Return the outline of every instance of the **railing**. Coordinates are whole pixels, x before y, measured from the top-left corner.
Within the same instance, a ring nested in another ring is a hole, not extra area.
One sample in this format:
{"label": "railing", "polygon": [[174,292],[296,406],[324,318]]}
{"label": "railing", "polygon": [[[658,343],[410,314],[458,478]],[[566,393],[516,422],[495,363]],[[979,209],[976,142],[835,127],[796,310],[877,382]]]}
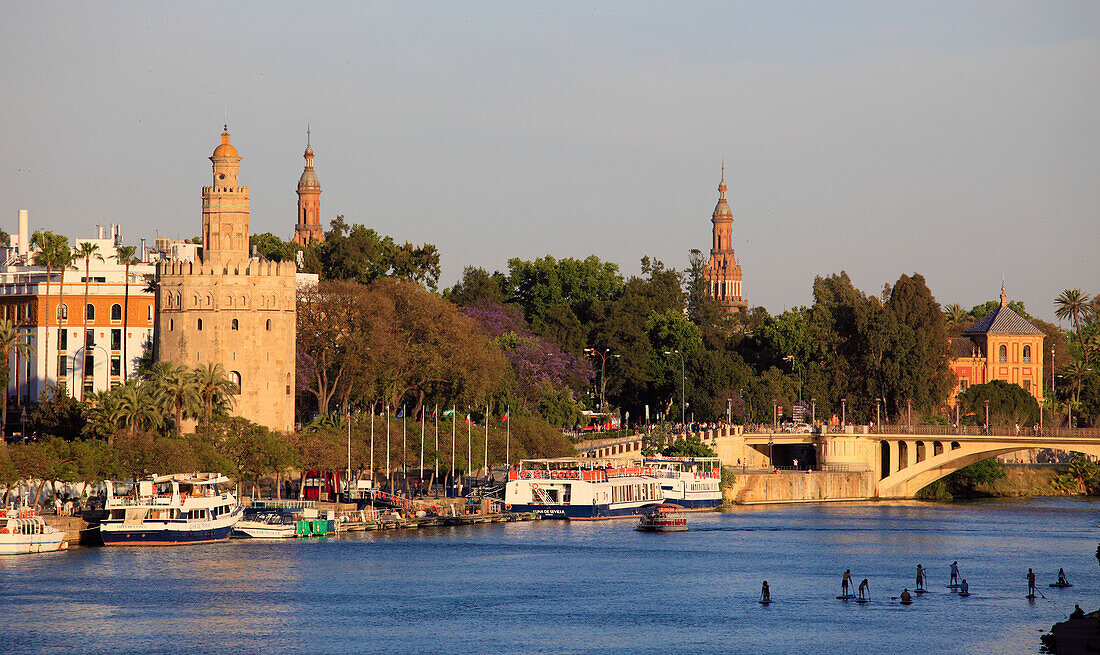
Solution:
{"label": "railing", "polygon": [[1060,438],[1100,438],[1100,428],[1082,428],[1018,426],[1010,425],[995,425],[987,428],[983,426],[940,426],[918,425],[909,426],[903,425],[882,425],[869,428],[868,434],[885,435],[971,436],[1030,437],[1049,439]]}

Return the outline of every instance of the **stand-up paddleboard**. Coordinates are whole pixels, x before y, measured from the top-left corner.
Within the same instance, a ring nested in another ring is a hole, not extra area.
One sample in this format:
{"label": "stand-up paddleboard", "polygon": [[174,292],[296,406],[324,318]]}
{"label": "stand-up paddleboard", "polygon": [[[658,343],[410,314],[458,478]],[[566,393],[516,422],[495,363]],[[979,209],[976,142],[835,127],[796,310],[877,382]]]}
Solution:
{"label": "stand-up paddleboard", "polygon": [[910,605],[914,602],[911,600],[902,600],[901,599],[900,604],[906,605]]}
{"label": "stand-up paddleboard", "polygon": [[957,589],[962,585],[958,584],[950,584],[946,586],[949,589]]}
{"label": "stand-up paddleboard", "polygon": [[861,604],[870,602],[870,600],[866,598],[862,598],[864,599],[856,599],[856,601],[854,602],[861,603]]}
{"label": "stand-up paddleboard", "polygon": [[968,592],[960,592],[959,595],[961,597],[969,597],[971,594]]}
{"label": "stand-up paddleboard", "polygon": [[1024,597],[1030,600],[1033,600],[1039,597],[1034,594],[1029,594]]}
{"label": "stand-up paddleboard", "polygon": [[929,591],[926,589],[917,589],[916,588],[915,593],[920,594],[926,593]]}
{"label": "stand-up paddleboard", "polygon": [[1048,585],[1048,586],[1052,588],[1061,588],[1072,587],[1073,585],[1069,583],[1052,583]]}
{"label": "stand-up paddleboard", "polygon": [[852,594],[848,594],[844,595],[836,596],[836,599],[843,600],[847,600],[852,599],[856,596]]}
{"label": "stand-up paddleboard", "polygon": [[770,600],[764,600],[762,599],[758,601],[758,603],[764,605],[768,605],[772,603],[774,601]]}

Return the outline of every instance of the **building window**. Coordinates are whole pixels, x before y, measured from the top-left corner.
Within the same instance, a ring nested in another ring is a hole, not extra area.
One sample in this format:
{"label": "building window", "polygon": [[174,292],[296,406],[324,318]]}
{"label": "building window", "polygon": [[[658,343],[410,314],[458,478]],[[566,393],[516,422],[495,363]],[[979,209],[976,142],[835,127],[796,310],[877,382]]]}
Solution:
{"label": "building window", "polygon": [[85,333],[85,348],[89,349],[93,348],[95,344],[95,335],[94,330],[87,330]]}
{"label": "building window", "polygon": [[147,320],[152,321],[153,319],[153,305],[151,304],[147,306]]}
{"label": "building window", "polygon": [[235,371],[230,371],[229,376],[230,381],[234,384],[235,388],[234,395],[240,395],[242,386],[241,376],[239,372]]}
{"label": "building window", "polygon": [[998,349],[998,359],[999,363],[1007,363],[1007,345],[1000,345]]}
{"label": "building window", "polygon": [[59,320],[67,320],[68,316],[68,310],[67,305],[61,304],[58,308],[58,316]]}
{"label": "building window", "polygon": [[111,330],[111,349],[116,351],[121,349],[122,330],[117,328]]}
{"label": "building window", "polygon": [[68,358],[62,354],[59,359],[58,373],[59,377],[66,377],[68,374]]}
{"label": "building window", "polygon": [[201,318],[200,318],[198,319],[197,320],[197,328],[200,332],[203,328],[203,323]]}
{"label": "building window", "polygon": [[84,360],[84,365],[83,374],[85,378],[90,378],[94,376],[94,354],[86,354]]}
{"label": "building window", "polygon": [[68,330],[61,330],[59,338],[60,339],[59,350],[67,350],[68,334]]}
{"label": "building window", "polygon": [[266,324],[265,326],[267,331],[270,331],[271,329],[271,320],[269,319],[266,320]]}
{"label": "building window", "polygon": [[239,323],[238,319],[232,319],[231,325],[231,329],[234,331],[238,331],[239,329]]}
{"label": "building window", "polygon": [[960,380],[960,391],[965,391],[968,387],[968,381],[966,380]]}
{"label": "building window", "polygon": [[89,321],[95,320],[95,309],[93,304],[89,303],[86,306],[85,319]]}
{"label": "building window", "polygon": [[110,375],[116,377],[121,375],[121,359],[119,355],[115,355],[111,357],[110,371]]}
{"label": "building window", "polygon": [[1031,363],[1031,349],[1029,345],[1025,345],[1022,352],[1023,363]]}
{"label": "building window", "polygon": [[116,303],[111,306],[111,321],[122,321],[122,306]]}
{"label": "building window", "polygon": [[286,395],[289,396],[291,395],[292,386],[291,381],[291,375],[289,372],[286,377],[287,381],[286,388]]}

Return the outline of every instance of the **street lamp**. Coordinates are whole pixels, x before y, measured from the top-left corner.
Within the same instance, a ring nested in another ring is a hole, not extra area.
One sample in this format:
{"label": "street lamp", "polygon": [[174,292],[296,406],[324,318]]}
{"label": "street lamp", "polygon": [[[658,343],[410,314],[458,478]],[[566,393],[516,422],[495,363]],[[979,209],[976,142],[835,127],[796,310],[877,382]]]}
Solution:
{"label": "street lamp", "polygon": [[685,367],[683,354],[676,350],[666,351],[663,354],[670,356],[674,354],[678,356],[681,361],[682,383],[681,387],[682,397],[682,422],[686,426],[687,422],[686,413],[686,386]]}
{"label": "street lamp", "polygon": [[907,422],[910,432],[912,427],[911,418],[911,405],[912,399],[908,397],[907,402]]}
{"label": "street lamp", "polygon": [[988,434],[990,428],[989,419],[989,403],[990,403],[989,399],[985,399],[984,403],[985,409],[985,428]]}
{"label": "street lamp", "polygon": [[777,427],[777,399],[773,398],[773,432]]}
{"label": "street lamp", "polygon": [[811,397],[811,425],[816,425],[816,398]]}
{"label": "street lamp", "polygon": [[842,426],[846,426],[846,398],[841,398],[842,408],[842,423],[841,421]]}
{"label": "street lamp", "polygon": [[881,414],[880,410],[882,398],[875,398],[876,406],[876,425],[878,425],[881,432]]}
{"label": "street lamp", "polygon": [[[610,348],[605,348],[602,352],[593,348],[584,348],[584,353],[599,356],[601,360],[601,375],[600,398],[599,410],[605,413],[605,385],[606,359],[610,351]],[[612,358],[618,358],[622,355],[616,354]]]}

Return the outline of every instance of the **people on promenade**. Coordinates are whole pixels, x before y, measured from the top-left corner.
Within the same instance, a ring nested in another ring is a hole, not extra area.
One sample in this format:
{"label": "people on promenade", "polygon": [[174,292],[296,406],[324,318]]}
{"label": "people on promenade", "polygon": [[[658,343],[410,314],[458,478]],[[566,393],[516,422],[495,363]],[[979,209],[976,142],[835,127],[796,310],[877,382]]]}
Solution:
{"label": "people on promenade", "polygon": [[852,582],[852,577],[850,573],[850,569],[847,569],[844,573],[842,579],[842,594],[845,598],[849,596],[849,587]]}
{"label": "people on promenade", "polygon": [[761,591],[761,600],[766,602],[770,602],[770,589],[767,581],[765,580],[763,583]]}
{"label": "people on promenade", "polygon": [[864,578],[861,582],[858,588],[858,597],[862,600],[866,600],[869,593],[869,586],[868,579]]}
{"label": "people on promenade", "polygon": [[957,585],[958,583],[959,570],[957,561],[953,561],[950,567],[950,585]]}
{"label": "people on promenade", "polygon": [[918,564],[916,572],[916,591],[924,590],[925,573],[921,564]]}
{"label": "people on promenade", "polygon": [[1032,569],[1030,567],[1026,576],[1028,584],[1028,596],[1034,596],[1036,592],[1035,581],[1035,575]]}

